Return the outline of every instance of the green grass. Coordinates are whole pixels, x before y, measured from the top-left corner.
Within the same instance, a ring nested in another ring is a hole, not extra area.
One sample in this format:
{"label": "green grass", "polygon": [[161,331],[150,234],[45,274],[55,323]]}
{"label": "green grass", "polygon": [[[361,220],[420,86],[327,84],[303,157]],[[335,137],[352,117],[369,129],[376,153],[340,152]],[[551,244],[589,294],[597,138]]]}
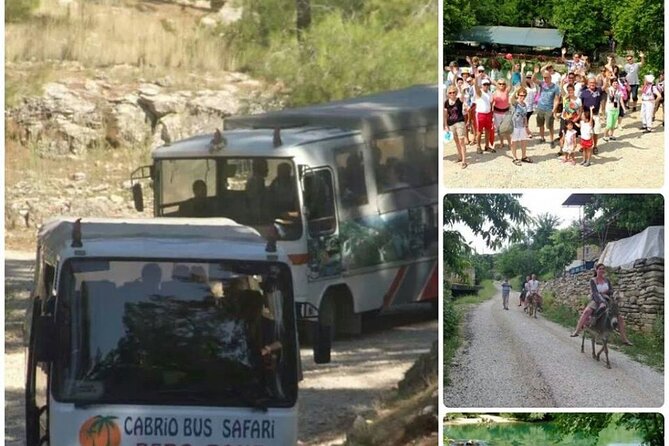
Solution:
{"label": "green grass", "polygon": [[464,296],[454,299],[444,299],[444,305],[443,322],[444,326],[443,359],[444,381],[445,385],[449,383],[449,366],[456,352],[462,343],[464,326],[464,315],[469,308],[473,305],[479,304],[493,297],[496,293],[496,289],[492,280],[485,280],[480,284],[484,287],[477,294]]}
{"label": "green grass", "polygon": [[[609,340],[611,344],[637,361],[652,367],[663,372],[664,362],[664,326],[662,318],[658,318],[658,322],[651,333],[644,333],[633,329],[627,326],[627,333],[634,346],[627,346],[622,344],[618,335],[614,336]],[[575,328],[579,317],[580,313],[567,306],[555,302],[554,297],[551,293],[544,293],[543,316],[547,319],[571,329]]]}

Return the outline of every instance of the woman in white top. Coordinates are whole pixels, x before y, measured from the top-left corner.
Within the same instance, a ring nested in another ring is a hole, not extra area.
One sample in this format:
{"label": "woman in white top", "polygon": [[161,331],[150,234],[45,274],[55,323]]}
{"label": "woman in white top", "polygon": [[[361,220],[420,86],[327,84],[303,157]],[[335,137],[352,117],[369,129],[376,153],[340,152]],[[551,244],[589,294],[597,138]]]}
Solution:
{"label": "woman in white top", "polygon": [[654,85],[654,75],[646,75],[644,79],[644,83],[641,89],[640,94],[642,103],[641,106],[641,120],[643,133],[647,133],[651,132],[653,112],[655,107],[655,102],[660,96],[659,92]]}

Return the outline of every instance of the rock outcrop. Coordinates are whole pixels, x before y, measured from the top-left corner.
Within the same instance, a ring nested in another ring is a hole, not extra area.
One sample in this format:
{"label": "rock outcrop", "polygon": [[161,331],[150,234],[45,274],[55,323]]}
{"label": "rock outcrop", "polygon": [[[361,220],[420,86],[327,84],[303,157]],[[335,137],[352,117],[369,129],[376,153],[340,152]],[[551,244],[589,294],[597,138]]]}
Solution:
{"label": "rock outcrop", "polygon": [[123,85],[103,79],[68,79],[45,84],[42,96],[24,98],[21,103],[7,111],[8,124],[13,130],[11,137],[19,138],[22,145],[29,146],[40,156],[53,157],[68,155],[80,155],[94,147],[142,147],[159,145],[204,132],[210,132],[222,126],[222,119],[228,116],[282,106],[274,94],[275,90],[241,73],[225,73],[220,76],[221,88],[192,91],[172,88],[169,81],[144,82],[133,85]]}

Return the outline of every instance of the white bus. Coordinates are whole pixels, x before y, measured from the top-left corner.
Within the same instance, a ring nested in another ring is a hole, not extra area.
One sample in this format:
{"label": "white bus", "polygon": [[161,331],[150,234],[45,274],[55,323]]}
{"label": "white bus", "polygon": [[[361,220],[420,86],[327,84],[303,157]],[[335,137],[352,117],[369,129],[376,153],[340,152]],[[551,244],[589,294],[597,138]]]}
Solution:
{"label": "white bus", "polygon": [[142,178],[152,178],[155,217],[226,217],[255,228],[263,234],[278,233],[278,242],[288,255],[292,266],[297,301],[310,303],[320,310],[321,318],[338,332],[354,334],[361,332],[361,314],[411,302],[436,302],[437,296],[438,95],[436,86],[415,86],[407,89],[315,106],[226,119],[224,132],[193,137],[156,148],[152,152],[153,164],[136,169],[132,176],[136,208],[143,210]]}
{"label": "white bus", "polygon": [[[300,371],[293,286],[288,257],[267,243],[256,231],[226,219],[74,220],[58,219],[42,226],[38,239],[35,281],[26,323],[27,363],[25,395],[26,405],[26,444],[63,446],[220,445],[288,445],[297,443],[297,393]],[[329,332],[320,330],[328,333],[314,348],[315,362],[329,362]]]}

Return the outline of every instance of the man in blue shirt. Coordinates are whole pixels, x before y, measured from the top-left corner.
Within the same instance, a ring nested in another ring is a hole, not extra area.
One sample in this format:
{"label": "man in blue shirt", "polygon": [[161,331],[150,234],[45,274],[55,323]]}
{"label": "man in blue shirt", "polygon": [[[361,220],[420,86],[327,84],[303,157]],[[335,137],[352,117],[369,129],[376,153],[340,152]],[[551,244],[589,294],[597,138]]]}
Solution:
{"label": "man in blue shirt", "polygon": [[546,142],[544,134],[544,124],[547,124],[550,136],[551,148],[555,146],[553,125],[554,119],[554,113],[556,113],[559,102],[560,93],[560,89],[558,85],[552,82],[551,77],[551,73],[547,70],[543,70],[543,82],[538,76],[538,71],[535,71],[535,82],[540,85],[537,93],[538,97],[538,102],[535,109],[537,119],[537,123],[540,133],[541,142]]}
{"label": "man in blue shirt", "polygon": [[511,286],[508,281],[509,280],[505,278],[504,282],[502,284],[502,288],[503,308],[508,311],[508,304],[511,287]]}

